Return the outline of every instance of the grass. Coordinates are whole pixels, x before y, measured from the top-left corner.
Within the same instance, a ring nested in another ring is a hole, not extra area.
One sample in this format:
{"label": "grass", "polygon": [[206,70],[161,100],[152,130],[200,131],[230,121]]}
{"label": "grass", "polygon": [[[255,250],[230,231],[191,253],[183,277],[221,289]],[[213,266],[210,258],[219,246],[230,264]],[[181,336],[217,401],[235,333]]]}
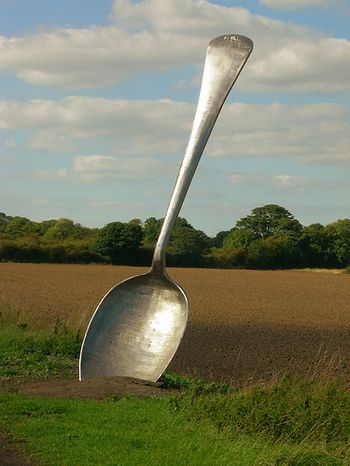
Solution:
{"label": "grass", "polygon": [[190,420],[197,421],[203,419],[209,420],[219,431],[228,430],[237,434],[252,436],[257,435],[273,441],[284,441],[299,444],[305,441],[320,445],[327,450],[341,452],[348,455],[348,446],[350,438],[350,394],[347,387],[334,380],[323,385],[316,381],[295,376],[284,376],[278,381],[268,386],[257,385],[243,390],[231,388],[227,392],[225,386],[213,390],[213,384],[189,386],[185,393],[172,400],[173,406],[187,415]]}
{"label": "grass", "polygon": [[[238,389],[222,383],[209,383],[166,373],[162,378],[164,386],[182,388],[181,394],[160,399],[117,398],[104,401],[57,400],[4,393],[0,393],[0,429],[15,439],[26,439],[25,448],[39,464],[52,465],[159,465],[274,465],[350,465],[350,396],[347,388],[339,382],[285,376],[270,384]],[[81,340],[79,334],[70,334],[59,320],[50,333],[35,333],[24,325],[0,321],[0,376],[26,376],[46,378],[59,374],[72,375],[76,365]]]}
{"label": "grass", "polygon": [[126,398],[101,402],[95,401],[57,400],[27,397],[19,395],[0,394],[0,425],[16,438],[26,438],[25,448],[32,454],[33,459],[44,465],[159,465],[163,464],[170,465],[274,465],[283,464],[332,465],[343,464],[320,449],[316,449],[306,445],[297,445],[290,442],[272,442],[261,436],[246,436],[228,431],[219,431],[209,420],[190,421],[185,412],[175,409],[167,399],[148,399]]}
{"label": "grass", "polygon": [[294,269],[292,270],[299,271],[305,271],[310,272],[323,273],[340,274],[345,273],[345,270],[347,269],[341,268],[320,268],[314,267],[312,268],[308,267],[306,268]]}
{"label": "grass", "polygon": [[11,321],[0,319],[0,376],[29,376],[39,378],[47,378],[55,375],[72,376],[77,363],[76,360],[79,354],[81,342],[80,334],[78,332],[74,334],[69,333],[64,325],[58,319],[51,333],[29,330],[25,324],[17,324]]}

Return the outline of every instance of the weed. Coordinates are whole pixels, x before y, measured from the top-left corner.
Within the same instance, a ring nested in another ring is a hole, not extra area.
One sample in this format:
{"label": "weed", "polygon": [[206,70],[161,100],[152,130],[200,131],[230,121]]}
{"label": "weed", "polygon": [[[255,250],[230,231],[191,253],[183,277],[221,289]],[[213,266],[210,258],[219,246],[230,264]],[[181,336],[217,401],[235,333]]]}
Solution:
{"label": "weed", "polygon": [[293,376],[283,376],[281,380],[270,386],[257,385],[244,390],[230,390],[224,394],[209,387],[203,389],[202,385],[192,387],[183,394],[178,396],[172,400],[174,409],[185,411],[191,419],[209,419],[220,429],[229,429],[244,435],[262,435],[274,440],[292,441],[297,443],[306,440],[322,442],[326,444],[341,442],[348,442],[350,435],[350,395],[347,388],[335,380],[322,386],[315,381]]}
{"label": "weed", "polygon": [[53,331],[54,335],[64,335],[68,334],[68,330],[67,326],[64,321],[63,323],[62,321],[59,316],[56,319]]}
{"label": "weed", "polygon": [[337,459],[332,457],[326,453],[320,452],[298,452],[294,454],[285,454],[280,456],[276,458],[275,462],[275,466],[332,466],[341,466],[344,464]]}
{"label": "weed", "polygon": [[217,382],[213,382],[209,383],[199,378],[194,378],[186,377],[171,373],[165,373],[161,376],[160,380],[163,384],[163,388],[185,389],[187,393],[197,394],[208,394],[219,393],[224,394],[229,393],[232,389],[229,384],[225,383]]}

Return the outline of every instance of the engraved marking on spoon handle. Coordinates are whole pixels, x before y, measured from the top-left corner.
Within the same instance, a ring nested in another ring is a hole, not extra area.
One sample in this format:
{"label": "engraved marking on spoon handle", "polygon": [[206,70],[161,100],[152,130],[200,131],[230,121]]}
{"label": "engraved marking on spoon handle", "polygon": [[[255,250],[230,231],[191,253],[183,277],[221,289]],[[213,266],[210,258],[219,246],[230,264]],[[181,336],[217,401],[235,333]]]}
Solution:
{"label": "engraved marking on spoon handle", "polygon": [[206,56],[199,99],[190,137],[186,148],[185,153],[174,187],[166,214],[153,256],[152,271],[164,273],[165,268],[165,251],[170,238],[171,232],[181,208],[196,169],[206,144],[225,100],[242,69],[253,48],[253,42],[247,37],[236,35],[224,35],[213,39],[209,44]]}

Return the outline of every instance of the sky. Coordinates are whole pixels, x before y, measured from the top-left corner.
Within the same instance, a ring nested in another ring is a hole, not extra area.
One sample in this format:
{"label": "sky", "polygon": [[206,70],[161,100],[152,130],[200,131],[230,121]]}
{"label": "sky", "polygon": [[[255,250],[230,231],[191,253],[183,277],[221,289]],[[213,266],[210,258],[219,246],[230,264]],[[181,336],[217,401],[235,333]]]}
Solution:
{"label": "sky", "polygon": [[200,162],[180,215],[210,235],[232,228],[238,220],[256,207],[272,203],[282,205],[305,225],[318,222],[325,224],[350,216],[350,0],[254,0],[240,1],[218,0],[62,0],[58,2],[43,0],[0,0],[0,210],[7,214],[24,216],[36,221],[65,217],[90,227],[100,227],[111,222],[164,216],[190,132],[196,106],[207,45],[213,37],[223,34],[242,34],[254,40],[254,50],[224,106]]}

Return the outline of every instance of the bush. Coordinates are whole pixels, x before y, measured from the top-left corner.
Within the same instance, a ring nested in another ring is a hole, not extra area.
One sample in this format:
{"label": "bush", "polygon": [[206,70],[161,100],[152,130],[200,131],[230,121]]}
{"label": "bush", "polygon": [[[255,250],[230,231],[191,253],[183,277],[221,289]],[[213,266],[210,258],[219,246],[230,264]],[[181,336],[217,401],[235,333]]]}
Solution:
{"label": "bush", "polygon": [[301,260],[297,244],[287,238],[281,238],[267,237],[254,241],[248,248],[247,265],[258,268],[269,269],[295,267],[300,265]]}
{"label": "bush", "polygon": [[212,248],[209,254],[205,256],[205,265],[212,267],[224,268],[237,267],[244,267],[246,263],[247,255],[245,248],[228,248]]}
{"label": "bush", "polygon": [[137,257],[137,251],[141,244],[143,237],[142,227],[138,224],[132,223],[113,222],[108,224],[100,230],[97,236],[95,246],[98,253],[108,258],[115,263],[126,263],[133,264]]}
{"label": "bush", "polygon": [[51,263],[99,263],[103,262],[103,258],[101,255],[87,247],[75,247],[74,245],[56,244],[34,244],[17,241],[3,240],[0,245],[0,261],[42,263],[42,262]]}
{"label": "bush", "polygon": [[41,247],[32,244],[18,243],[14,241],[5,240],[1,242],[0,249],[0,260],[3,261],[28,262],[51,262],[49,256],[48,251]]}

